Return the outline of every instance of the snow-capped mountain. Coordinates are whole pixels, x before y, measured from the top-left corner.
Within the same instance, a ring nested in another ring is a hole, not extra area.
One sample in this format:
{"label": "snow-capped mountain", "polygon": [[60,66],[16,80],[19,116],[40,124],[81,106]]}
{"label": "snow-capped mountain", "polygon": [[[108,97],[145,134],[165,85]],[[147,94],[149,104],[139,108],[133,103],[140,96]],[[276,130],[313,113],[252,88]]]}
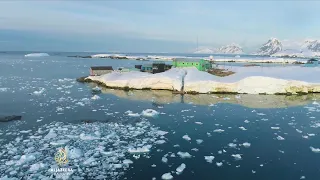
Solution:
{"label": "snow-capped mountain", "polygon": [[316,40],[306,40],[302,46],[302,49],[307,49],[313,52],[320,52],[320,41]]}
{"label": "snow-capped mountain", "polygon": [[295,57],[303,58],[320,57],[320,52],[314,52],[308,49],[303,49],[299,50],[295,49],[285,49],[285,50],[278,52],[270,56],[275,57],[284,57],[297,58]]}
{"label": "snow-capped mountain", "polygon": [[272,54],[272,56],[277,57],[298,57],[305,58],[316,57],[320,57],[320,41],[316,40],[307,40],[302,43],[300,43],[300,47],[298,47],[294,49],[285,49],[274,54]]}
{"label": "snow-capped mountain", "polygon": [[217,52],[217,49],[213,48],[204,47],[200,47],[199,49],[194,52],[194,53],[201,54],[212,54]]}
{"label": "snow-capped mountain", "polygon": [[258,55],[271,55],[276,53],[282,50],[283,49],[282,44],[279,40],[275,38],[272,38],[270,39],[264,44],[260,48],[257,53],[254,54]]}
{"label": "snow-capped mountain", "polygon": [[204,54],[242,54],[243,52],[242,48],[238,45],[234,43],[232,43],[232,44],[224,46],[221,47],[217,49],[218,48],[214,48],[202,47],[200,48],[196,51],[193,53]]}
{"label": "snow-capped mountain", "polygon": [[226,46],[221,46],[223,47],[219,48],[219,53],[226,54],[242,54],[243,52],[242,48],[238,45],[234,43],[231,44]]}

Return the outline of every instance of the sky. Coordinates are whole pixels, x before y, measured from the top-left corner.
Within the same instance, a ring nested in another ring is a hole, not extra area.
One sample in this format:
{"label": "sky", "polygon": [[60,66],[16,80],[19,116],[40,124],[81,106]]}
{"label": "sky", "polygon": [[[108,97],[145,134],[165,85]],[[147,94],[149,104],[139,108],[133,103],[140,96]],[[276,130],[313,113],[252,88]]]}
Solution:
{"label": "sky", "polygon": [[104,1],[83,0],[79,1],[68,0],[62,1],[47,0],[43,1],[18,1],[2,0],[0,4],[0,51],[53,51],[80,52],[85,51],[106,52],[193,52],[197,47],[197,37],[199,46],[204,47],[217,47],[233,43],[239,44],[247,52],[253,52],[271,37],[278,38],[289,46],[293,46],[306,39],[320,39],[320,13],[320,1],[212,1],[198,0],[188,1],[178,0],[166,1],[152,0],[136,1],[132,0]]}

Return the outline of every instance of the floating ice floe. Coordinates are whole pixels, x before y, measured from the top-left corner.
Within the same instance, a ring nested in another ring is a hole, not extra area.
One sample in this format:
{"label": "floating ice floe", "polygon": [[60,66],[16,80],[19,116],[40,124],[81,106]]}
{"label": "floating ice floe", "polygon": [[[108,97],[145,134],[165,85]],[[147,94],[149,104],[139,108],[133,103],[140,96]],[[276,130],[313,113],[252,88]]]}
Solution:
{"label": "floating ice floe", "polygon": [[26,134],[31,132],[33,130],[24,130],[20,131],[20,133]]}
{"label": "floating ice floe", "polygon": [[220,167],[224,164],[221,162],[216,162],[216,164],[219,168]]}
{"label": "floating ice floe", "polygon": [[299,133],[302,133],[302,131],[298,129],[295,130]]}
{"label": "floating ice floe", "polygon": [[271,127],[271,129],[275,130],[279,130],[281,128],[279,127]]}
{"label": "floating ice floe", "polygon": [[188,141],[192,140],[191,139],[188,135],[184,135],[182,138]]}
{"label": "floating ice floe", "polygon": [[246,120],[243,122],[248,123],[251,121]]}
{"label": "floating ice floe", "polygon": [[146,145],[146,146],[135,148],[129,148],[128,151],[130,153],[146,153],[150,152],[150,150],[152,146],[150,145]]}
{"label": "floating ice floe", "polygon": [[196,152],[200,150],[196,148],[192,148],[191,150]]}
{"label": "floating ice floe", "polygon": [[125,112],[128,116],[135,117],[140,117],[140,114],[138,113],[133,113],[133,112],[129,110]]}
{"label": "floating ice floe", "polygon": [[166,173],[164,174],[160,177],[164,180],[169,180],[173,179],[173,175],[172,177],[171,173]]}
{"label": "floating ice floe", "polygon": [[95,96],[91,97],[92,100],[96,100],[101,99],[98,95],[93,95]]}
{"label": "floating ice floe", "polygon": [[279,134],[277,137],[277,140],[284,140],[286,139],[281,136]]}
{"label": "floating ice floe", "polygon": [[213,156],[204,156],[204,158],[208,163],[212,163],[215,157]]}
{"label": "floating ice floe", "polygon": [[168,161],[169,160],[165,157],[162,157],[161,161],[164,163],[167,163]]}
{"label": "floating ice floe", "polygon": [[57,137],[57,135],[52,128],[51,130],[50,128],[50,130],[46,136],[45,135],[44,139],[49,139]]}
{"label": "floating ice floe", "polygon": [[197,144],[200,144],[204,141],[202,139],[198,139],[196,140]]}
{"label": "floating ice floe", "polygon": [[161,139],[162,140],[159,140],[155,141],[155,144],[162,144],[166,143],[166,141]]}
{"label": "floating ice floe", "polygon": [[185,158],[191,158],[192,156],[187,152],[180,152],[180,151],[176,154],[178,155],[182,158],[184,159]]}
{"label": "floating ice floe", "polygon": [[229,143],[228,146],[232,148],[236,148],[237,146],[237,144],[231,143]]}
{"label": "floating ice floe", "polygon": [[38,91],[34,91],[33,94],[36,95],[41,95],[45,90],[45,88],[40,88],[40,90]]}
{"label": "floating ice floe", "polygon": [[245,127],[242,126],[238,128],[242,130],[244,131],[247,130]]}
{"label": "floating ice floe", "polygon": [[225,131],[222,129],[216,129],[212,132],[221,133]]}
{"label": "floating ice floe", "polygon": [[178,174],[178,175],[182,173],[186,167],[187,166],[183,163],[178,167],[176,169],[176,174]]}
{"label": "floating ice floe", "polygon": [[202,124],[204,123],[200,122],[195,122],[195,124],[203,125]]}
{"label": "floating ice floe", "polygon": [[240,154],[232,154],[231,156],[235,158],[235,160],[241,160],[242,158]]}
{"label": "floating ice floe", "polygon": [[76,105],[83,106],[84,106],[86,105],[82,102],[77,102]]}
{"label": "floating ice floe", "polygon": [[32,53],[24,55],[26,57],[40,57],[51,56],[47,53]]}
{"label": "floating ice floe", "polygon": [[251,145],[251,143],[246,142],[242,144],[245,148],[249,148]]}
{"label": "floating ice floe", "polygon": [[0,92],[7,92],[9,89],[10,88],[0,88]]}
{"label": "floating ice floe", "polygon": [[168,132],[160,130],[158,130],[157,133],[158,135],[163,136],[167,134],[168,134]]}
{"label": "floating ice floe", "polygon": [[141,116],[150,117],[157,117],[159,114],[160,113],[155,110],[151,109],[145,109],[147,110],[143,110],[141,114],[143,115]]}
{"label": "floating ice floe", "polygon": [[317,148],[311,147],[309,148],[313,151],[312,152],[316,153],[320,153],[320,148]]}
{"label": "floating ice floe", "polygon": [[267,114],[261,113],[257,113],[257,115],[261,116],[265,116]]}

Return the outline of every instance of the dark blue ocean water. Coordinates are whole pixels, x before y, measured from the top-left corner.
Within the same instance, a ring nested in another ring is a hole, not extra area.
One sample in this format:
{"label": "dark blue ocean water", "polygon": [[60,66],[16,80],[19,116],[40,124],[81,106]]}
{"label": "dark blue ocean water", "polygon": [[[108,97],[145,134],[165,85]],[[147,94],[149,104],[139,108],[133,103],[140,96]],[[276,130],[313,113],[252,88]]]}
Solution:
{"label": "dark blue ocean water", "polygon": [[[104,89],[102,93],[96,98],[90,89],[96,85],[77,83],[74,78],[88,75],[88,68],[93,65],[134,66],[142,61],[124,60],[71,58],[66,56],[80,54],[78,53],[58,53],[54,56],[27,58],[22,53],[0,53],[0,115],[23,115],[22,121],[0,123],[0,177],[32,179],[56,178],[48,173],[49,168],[56,165],[53,156],[59,146],[66,146],[82,149],[81,157],[69,160],[70,167],[74,168],[74,174],[66,177],[70,179],[82,178],[87,179],[96,179],[103,177],[107,179],[160,179],[164,173],[171,173],[174,179],[210,179],[232,180],[236,179],[257,180],[281,180],[306,179],[317,180],[320,176],[320,130],[320,95],[296,96],[210,95],[175,95],[167,91],[128,91]],[[131,146],[140,147],[149,144],[153,145],[149,153],[131,154],[127,151]],[[122,164],[122,159],[129,159],[133,162],[129,168],[114,168],[115,164]],[[159,114],[150,117],[144,116],[142,112],[147,109],[152,109]],[[50,139],[45,138],[51,128],[59,135]],[[177,174],[175,169],[183,163],[187,166],[181,174]],[[155,129],[167,132],[163,137],[154,136]],[[113,156],[107,157],[102,155],[101,148],[105,151],[114,152]],[[187,158],[181,158],[177,152],[188,152],[191,156]],[[78,135],[82,133],[87,137],[99,137],[99,139],[87,140]],[[121,134],[119,127],[131,130],[126,134]],[[213,162],[207,162],[204,156],[214,156]],[[59,145],[52,143],[62,139],[68,141]],[[96,163],[88,165],[85,160],[94,159]],[[145,123],[146,131],[141,131],[141,122]],[[70,132],[78,136],[68,140]],[[128,110],[137,115],[129,116]],[[242,159],[235,159],[239,154]],[[35,158],[23,159],[30,156]],[[219,167],[216,163],[223,163]],[[156,140],[164,140],[157,143]],[[45,150],[40,149],[46,146]],[[90,122],[88,126],[85,122]]]}

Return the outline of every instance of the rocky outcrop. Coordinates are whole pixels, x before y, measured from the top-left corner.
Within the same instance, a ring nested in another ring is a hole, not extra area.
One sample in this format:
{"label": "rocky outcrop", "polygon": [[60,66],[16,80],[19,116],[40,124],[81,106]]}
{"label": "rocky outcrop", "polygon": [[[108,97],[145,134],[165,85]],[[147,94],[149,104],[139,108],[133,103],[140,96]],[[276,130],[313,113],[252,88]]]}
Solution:
{"label": "rocky outcrop", "polygon": [[8,116],[0,116],[0,122],[7,122],[17,120],[21,120],[22,118],[22,116],[12,115]]}

